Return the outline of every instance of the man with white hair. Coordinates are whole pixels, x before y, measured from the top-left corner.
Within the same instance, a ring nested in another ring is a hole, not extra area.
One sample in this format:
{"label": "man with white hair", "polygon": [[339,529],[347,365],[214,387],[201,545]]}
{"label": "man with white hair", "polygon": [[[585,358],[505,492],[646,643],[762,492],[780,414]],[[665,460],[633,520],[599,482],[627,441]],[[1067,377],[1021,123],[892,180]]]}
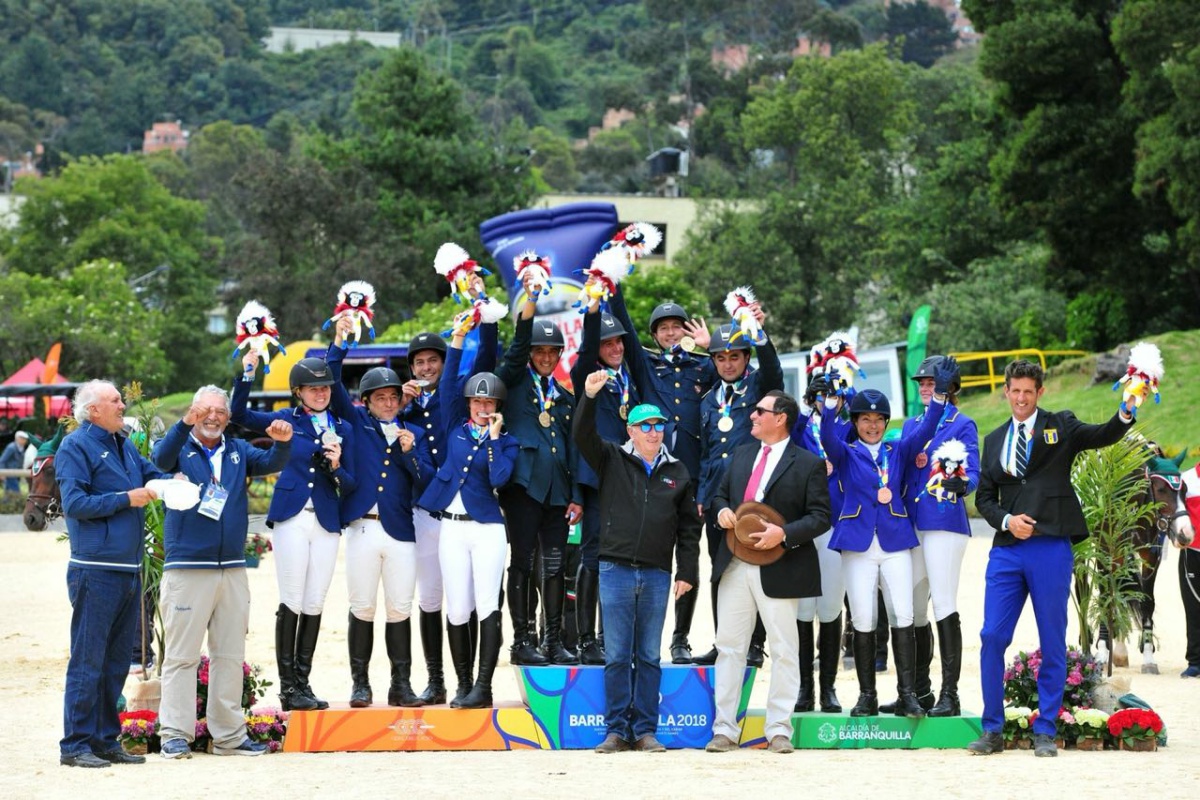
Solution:
{"label": "man with white hair", "polygon": [[[0,455],[0,469],[21,469],[24,464],[24,454],[29,442],[29,434],[24,431],[17,431],[12,442],[8,444]],[[4,483],[4,492],[20,493],[20,479],[16,477],[6,477]]]}
{"label": "man with white hair", "polygon": [[175,509],[168,492],[164,529],[164,569],[159,598],[165,632],[159,729],[164,759],[190,758],[195,729],[196,707],[196,672],[206,635],[210,659],[206,717],[215,755],[261,755],[267,747],[248,738],[242,706],[243,664],[251,601],[245,563],[245,545],[248,529],[248,477],[281,471],[291,454],[292,425],[284,420],[273,420],[265,431],[274,442],[269,450],[261,450],[245,440],[224,436],[230,417],[228,398],[223,389],[210,385],[197,390],[187,414],[156,444],[151,458],[165,471],[183,474],[187,482],[199,487],[200,504],[188,509]]}
{"label": "man with white hair", "polygon": [[74,415],[80,427],[64,439],[56,457],[57,475],[70,544],[67,583],[72,608],[70,657],[67,669],[64,700],[64,735],[60,743],[60,764],[94,769],[124,763],[144,763],[144,757],[126,754],[118,743],[119,725],[117,705],[127,673],[141,594],[140,579],[144,537],[143,507],[158,497],[145,483],[162,476],[122,434],[124,405],[119,391],[108,381],[86,382],[75,394]]}

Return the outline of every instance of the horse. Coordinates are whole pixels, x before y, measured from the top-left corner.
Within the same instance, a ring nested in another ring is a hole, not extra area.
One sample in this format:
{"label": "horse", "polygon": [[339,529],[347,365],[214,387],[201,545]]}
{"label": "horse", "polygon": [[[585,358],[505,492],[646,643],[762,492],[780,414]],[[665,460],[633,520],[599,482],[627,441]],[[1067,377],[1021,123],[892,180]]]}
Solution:
{"label": "horse", "polygon": [[26,500],[23,518],[27,531],[44,531],[48,524],[62,515],[61,497],[54,464],[55,454],[38,456],[31,467],[30,490]]}
{"label": "horse", "polygon": [[[1155,652],[1153,618],[1155,608],[1154,587],[1158,571],[1162,561],[1164,542],[1169,539],[1176,547],[1186,547],[1193,541],[1194,534],[1184,503],[1186,490],[1183,485],[1179,467],[1187,452],[1175,459],[1171,459],[1152,453],[1142,471],[1144,487],[1140,501],[1152,505],[1153,514],[1148,521],[1131,532],[1139,560],[1139,569],[1135,586],[1141,597],[1135,601],[1135,619],[1141,631],[1140,648],[1143,658],[1141,672],[1145,674],[1160,674],[1154,656]],[[1118,651],[1114,649],[1114,664],[1120,665]]]}

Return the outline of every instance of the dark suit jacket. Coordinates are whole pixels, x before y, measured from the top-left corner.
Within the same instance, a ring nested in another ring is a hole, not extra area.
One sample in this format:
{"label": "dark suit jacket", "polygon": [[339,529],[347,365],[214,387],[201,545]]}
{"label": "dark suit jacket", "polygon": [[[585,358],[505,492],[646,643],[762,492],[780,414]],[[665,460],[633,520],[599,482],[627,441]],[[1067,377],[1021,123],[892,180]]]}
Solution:
{"label": "dark suit jacket", "polygon": [[[765,595],[777,598],[816,597],[821,595],[820,571],[817,553],[813,540],[829,529],[831,512],[825,461],[787,440],[784,451],[767,484],[762,501],[778,511],[786,521],[784,546],[787,552],[774,563],[761,567],[761,580]],[[736,509],[740,504],[760,448],[758,440],[735,448],[712,505],[715,514],[723,508]],[[714,560],[713,581],[717,582],[733,558],[722,531]]]}
{"label": "dark suit jacket", "polygon": [[1075,456],[1083,450],[1105,447],[1118,442],[1130,426],[1117,415],[1100,425],[1082,423],[1071,411],[1051,412],[1039,408],[1034,429],[1030,437],[1031,449],[1025,476],[1019,479],[1005,472],[1002,465],[1004,442],[1011,424],[1011,418],[985,437],[979,488],[976,494],[976,508],[996,531],[993,546],[1011,545],[1018,541],[1011,533],[1001,529],[1006,514],[1027,514],[1035,520],[1035,535],[1068,536],[1074,541],[1080,541],[1089,535],[1081,507],[1071,483],[1070,472]]}

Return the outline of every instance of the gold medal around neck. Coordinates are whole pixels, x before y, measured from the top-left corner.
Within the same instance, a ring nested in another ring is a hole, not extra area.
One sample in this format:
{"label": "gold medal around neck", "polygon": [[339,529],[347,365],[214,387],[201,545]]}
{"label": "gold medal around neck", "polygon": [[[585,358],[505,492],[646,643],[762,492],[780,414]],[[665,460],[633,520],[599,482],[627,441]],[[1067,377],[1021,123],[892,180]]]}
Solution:
{"label": "gold medal around neck", "polygon": [[551,425],[551,414],[547,411],[541,411],[538,417],[538,420],[541,426],[548,429]]}
{"label": "gold medal around neck", "polygon": [[732,430],[734,426],[734,423],[731,417],[727,416],[722,416],[717,424],[717,428],[722,432],[728,432]]}
{"label": "gold medal around neck", "polygon": [[622,420],[627,420],[628,416],[628,407],[623,404],[619,408],[619,415]]}
{"label": "gold medal around neck", "polygon": [[881,504],[889,504],[892,499],[892,491],[887,487],[883,487],[878,490],[877,497]]}
{"label": "gold medal around neck", "polygon": [[923,469],[928,463],[928,455],[923,451],[916,456],[915,460],[915,464],[918,469]]}
{"label": "gold medal around neck", "polygon": [[696,348],[696,342],[694,338],[690,336],[683,336],[679,341],[680,346],[685,352],[692,353]]}

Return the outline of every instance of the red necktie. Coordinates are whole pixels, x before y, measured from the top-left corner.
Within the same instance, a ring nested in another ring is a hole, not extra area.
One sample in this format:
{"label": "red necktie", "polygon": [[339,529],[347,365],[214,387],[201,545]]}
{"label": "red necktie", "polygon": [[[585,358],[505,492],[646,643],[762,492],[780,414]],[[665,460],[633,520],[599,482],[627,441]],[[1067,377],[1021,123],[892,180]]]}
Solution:
{"label": "red necktie", "polygon": [[749,502],[755,500],[764,474],[771,447],[768,445],[763,445],[760,457],[755,465],[748,482],[743,498],[743,502]]}

